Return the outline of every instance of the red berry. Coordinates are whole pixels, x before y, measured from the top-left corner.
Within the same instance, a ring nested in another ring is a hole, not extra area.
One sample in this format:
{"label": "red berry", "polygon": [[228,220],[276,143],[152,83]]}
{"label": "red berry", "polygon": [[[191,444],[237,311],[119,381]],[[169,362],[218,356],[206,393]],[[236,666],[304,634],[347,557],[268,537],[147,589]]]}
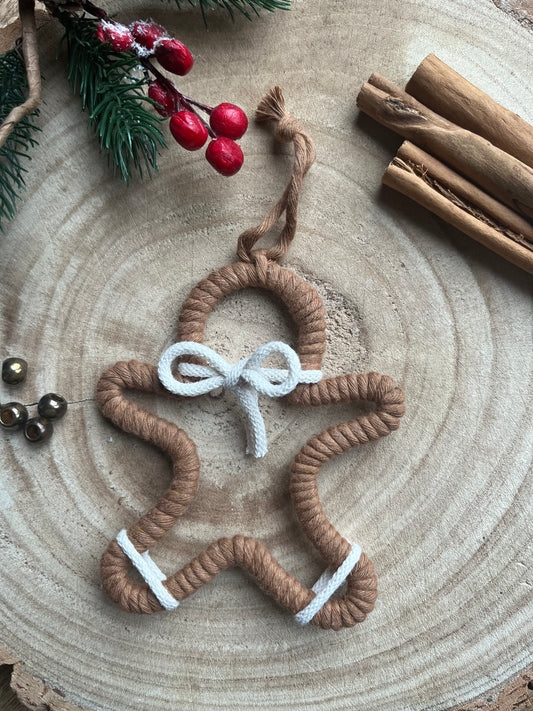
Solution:
{"label": "red berry", "polygon": [[191,70],[194,61],[191,54],[185,45],[178,40],[174,39],[163,39],[156,45],[155,56],[163,68],[175,74],[183,76]]}
{"label": "red berry", "polygon": [[232,140],[225,137],[219,137],[210,142],[206,150],[206,157],[209,163],[221,174],[228,177],[237,173],[243,164],[244,158],[242,151],[239,145]]}
{"label": "red berry", "polygon": [[102,21],[98,27],[96,33],[98,38],[102,41],[108,42],[116,52],[125,52],[131,49],[135,40],[129,29],[125,26],[120,24],[106,21]]}
{"label": "red berry", "polygon": [[102,43],[106,42],[106,36],[105,38],[104,30],[101,24],[98,24],[96,31],[96,36]]}
{"label": "red berry", "polygon": [[176,105],[175,98],[171,91],[164,87],[157,81],[152,81],[149,86],[148,92],[148,96],[159,105],[154,107],[159,114],[164,117],[170,117],[176,112]]}
{"label": "red berry", "polygon": [[237,106],[230,103],[221,103],[213,109],[210,118],[210,124],[217,135],[229,138],[235,140],[241,138],[246,131],[248,126],[248,120],[245,113]]}
{"label": "red berry", "polygon": [[190,111],[183,110],[174,114],[170,120],[170,129],[173,136],[178,143],[186,149],[191,151],[200,149],[206,142],[208,135],[207,129],[198,116]]}
{"label": "red berry", "polygon": [[167,32],[165,28],[160,25],[150,21],[136,21],[130,24],[130,29],[134,37],[136,42],[147,49],[152,50],[155,42],[160,39],[167,36]]}

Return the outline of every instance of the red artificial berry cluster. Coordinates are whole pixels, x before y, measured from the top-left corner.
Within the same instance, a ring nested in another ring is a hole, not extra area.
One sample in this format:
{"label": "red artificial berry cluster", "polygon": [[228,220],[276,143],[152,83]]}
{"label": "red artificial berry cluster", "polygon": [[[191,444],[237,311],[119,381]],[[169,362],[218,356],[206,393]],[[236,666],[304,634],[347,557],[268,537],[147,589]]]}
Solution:
{"label": "red artificial berry cluster", "polygon": [[190,52],[184,44],[176,39],[169,37],[165,28],[155,23],[148,21],[134,21],[129,27],[118,22],[102,19],[97,26],[96,34],[100,41],[109,43],[114,50],[118,52],[134,51],[142,60],[153,55],[163,67],[172,73],[183,76],[191,70],[194,61]]}
{"label": "red artificial berry cluster", "polygon": [[[173,86],[165,87],[157,80],[150,84],[148,94],[158,105],[156,109],[163,117],[170,117],[170,131],[177,142],[187,150],[198,150],[204,146],[210,134],[212,139],[206,150],[206,159],[218,172],[225,176],[232,176],[241,168],[244,158],[241,148],[235,141],[243,136],[248,126],[248,120],[243,110],[233,104],[223,103],[214,108],[202,105],[175,93]],[[209,114],[209,128],[206,123],[194,110],[194,105]]]}
{"label": "red artificial berry cluster", "polygon": [[[128,26],[102,18],[97,27],[96,35],[101,42],[108,42],[116,52],[134,52],[140,59],[140,63],[156,78],[149,83],[148,94],[160,116],[170,118],[169,127],[174,139],[185,149],[193,151],[202,148],[210,135],[212,139],[206,149],[206,159],[223,176],[232,176],[241,168],[244,158],[241,148],[235,141],[241,138],[247,130],[248,122],[246,115],[239,107],[229,103],[222,103],[213,108],[184,96],[173,83],[151,64],[149,58],[154,56],[162,67],[171,73],[183,76],[191,70],[194,61],[187,47],[179,40],[169,37],[165,28],[151,21],[135,21]],[[209,115],[209,125],[198,113],[198,109]]]}

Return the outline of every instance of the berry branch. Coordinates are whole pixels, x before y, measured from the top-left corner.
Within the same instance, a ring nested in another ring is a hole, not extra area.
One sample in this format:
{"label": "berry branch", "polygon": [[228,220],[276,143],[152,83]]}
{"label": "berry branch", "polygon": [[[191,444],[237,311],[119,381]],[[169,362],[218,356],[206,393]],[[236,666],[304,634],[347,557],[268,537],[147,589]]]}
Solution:
{"label": "berry branch", "polygon": [[[134,172],[152,174],[156,171],[159,148],[167,147],[160,123],[168,118],[170,132],[179,145],[188,150],[198,150],[206,145],[205,158],[221,175],[232,176],[241,168],[244,158],[241,148],[236,142],[245,134],[248,124],[245,113],[234,104],[221,103],[214,107],[184,94],[169,77],[164,74],[154,62],[172,74],[183,76],[191,70],[194,62],[192,55],[182,42],[169,36],[165,28],[151,21],[138,21],[126,26],[114,20],[91,0],[44,0],[47,10],[63,24],[68,52],[68,78],[75,92],[81,96],[83,109],[89,112],[89,125],[93,127],[108,161],[127,184]],[[41,81],[33,0],[18,0],[23,37],[22,44],[0,56],[0,220],[13,217],[19,194],[24,188],[23,158],[29,158],[28,150],[37,143],[32,134],[37,130],[31,118],[37,116],[41,98]],[[290,9],[290,0],[187,0],[192,5],[199,5],[205,18],[205,10],[224,7],[232,14],[235,9],[250,17],[246,9]],[[151,106],[161,115],[154,115]]]}
{"label": "berry branch", "polygon": [[[242,165],[244,158],[241,148],[236,142],[246,131],[248,124],[246,116],[240,108],[232,104],[222,103],[214,108],[184,95],[170,78],[165,76],[152,62],[153,57],[166,71],[183,77],[192,69],[194,62],[192,55],[182,42],[169,36],[165,28],[151,21],[136,21],[127,26],[109,18],[106,12],[93,4],[91,0],[85,0],[82,4],[84,9],[99,19],[96,30],[98,40],[115,52],[133,56],[144,69],[146,74],[152,76],[148,89],[148,96],[161,116],[170,119],[169,127],[174,139],[184,148],[192,151],[201,149],[211,136],[211,141],[207,146],[206,159],[221,174],[227,176],[235,175]],[[205,120],[199,111],[208,115],[209,121]]]}
{"label": "berry branch", "polygon": [[[212,108],[188,98],[179,91],[173,81],[164,76],[152,63],[148,58],[140,57],[140,63],[155,77],[156,81],[151,83],[148,92],[151,99],[157,104],[156,109],[163,116],[167,117],[181,110],[186,109],[197,115],[202,122],[211,137],[215,138],[216,134],[195,109],[194,110],[193,104],[209,113],[213,110]],[[160,91],[163,87],[164,92]]]}
{"label": "berry branch", "polygon": [[134,55],[114,50],[109,44],[102,44],[96,35],[97,21],[57,10],[56,15],[64,27],[68,51],[68,78],[75,92],[81,95],[83,109],[89,111],[89,122],[99,139],[101,148],[107,154],[109,162],[127,184],[136,169],[142,177],[143,169],[150,175],[157,170],[157,150],[166,145],[160,126],[161,121],[148,107],[153,103],[145,94],[147,83],[144,77],[137,77],[138,58]]}

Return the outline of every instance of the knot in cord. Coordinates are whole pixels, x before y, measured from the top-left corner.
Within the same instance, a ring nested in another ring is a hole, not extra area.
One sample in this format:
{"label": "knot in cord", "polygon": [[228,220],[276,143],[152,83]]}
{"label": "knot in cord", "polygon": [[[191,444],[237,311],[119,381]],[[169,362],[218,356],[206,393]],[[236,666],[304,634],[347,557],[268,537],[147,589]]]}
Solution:
{"label": "knot in cord", "polygon": [[275,130],[275,138],[281,142],[288,142],[292,141],[297,133],[303,133],[303,128],[297,119],[287,112],[285,112],[280,118]]}
{"label": "knot in cord", "polygon": [[[248,359],[241,359],[239,362],[232,366],[231,366],[224,379],[223,387],[230,389],[234,389],[238,384],[242,377],[243,379],[243,374],[248,362]],[[185,364],[181,364],[179,368],[180,374],[185,375],[186,371]]]}
{"label": "knot in cord", "polygon": [[[236,395],[247,417],[247,453],[252,453],[255,458],[264,456],[268,451],[265,425],[259,408],[258,393],[272,397],[280,397],[288,394],[300,383],[315,383],[321,380],[323,374],[318,370],[302,370],[298,354],[289,346],[282,342],[271,342],[259,348],[250,356],[241,360],[236,365],[231,365],[211,348],[195,342],[185,341],[173,344],[163,353],[158,366],[159,379],[166,389],[177,395],[193,397],[205,394],[220,387],[224,387],[233,391]],[[172,372],[172,365],[175,359],[183,355],[202,357],[209,365],[200,365],[183,362],[178,365],[180,376],[199,378],[197,382],[184,382],[176,378]],[[267,368],[262,367],[262,362],[274,353],[281,355],[286,363],[287,369]]]}

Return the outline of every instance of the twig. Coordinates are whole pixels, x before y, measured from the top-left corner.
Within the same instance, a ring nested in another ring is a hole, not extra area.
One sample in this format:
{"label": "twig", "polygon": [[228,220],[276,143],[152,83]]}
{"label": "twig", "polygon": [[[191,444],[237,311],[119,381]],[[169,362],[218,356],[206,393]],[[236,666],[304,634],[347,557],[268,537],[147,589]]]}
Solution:
{"label": "twig", "polygon": [[37,35],[34,10],[34,0],[19,0],[19,14],[22,26],[23,36],[23,52],[25,63],[29,90],[28,97],[25,102],[11,110],[11,111],[0,126],[0,148],[6,142],[15,125],[25,117],[35,111],[41,102],[41,78],[38,54]]}
{"label": "twig", "polygon": [[140,62],[148,71],[152,73],[160,84],[172,92],[175,98],[177,103],[178,110],[180,110],[180,105],[192,112],[198,117],[207,130],[212,139],[217,137],[212,128],[196,110],[195,106],[211,114],[213,108],[190,99],[182,94],[178,89],[172,80],[162,74],[152,63],[148,58],[140,58]]}

